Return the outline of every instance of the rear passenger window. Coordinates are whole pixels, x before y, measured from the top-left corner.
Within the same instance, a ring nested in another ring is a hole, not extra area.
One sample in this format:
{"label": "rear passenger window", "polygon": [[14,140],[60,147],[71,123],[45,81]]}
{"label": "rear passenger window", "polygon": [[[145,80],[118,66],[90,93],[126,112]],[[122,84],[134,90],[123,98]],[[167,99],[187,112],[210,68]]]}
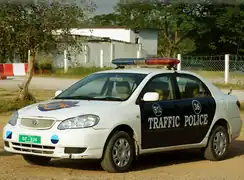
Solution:
{"label": "rear passenger window", "polygon": [[189,75],[180,75],[178,76],[177,77],[177,82],[179,89],[181,97],[181,98],[186,99],[192,98],[207,97],[212,95],[208,89],[204,83],[197,78],[193,76]]}
{"label": "rear passenger window", "polygon": [[142,97],[145,93],[150,92],[155,92],[159,93],[159,100],[169,100],[173,99],[172,89],[171,85],[170,81],[171,82],[169,77],[165,75],[161,75],[163,76],[158,76],[151,79],[149,82],[144,88],[142,92]]}

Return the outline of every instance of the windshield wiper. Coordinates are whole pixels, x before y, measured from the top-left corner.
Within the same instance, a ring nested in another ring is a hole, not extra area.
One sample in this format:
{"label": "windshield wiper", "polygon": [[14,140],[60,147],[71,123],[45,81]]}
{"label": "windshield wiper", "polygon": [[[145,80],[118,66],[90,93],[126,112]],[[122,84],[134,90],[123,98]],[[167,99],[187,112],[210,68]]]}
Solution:
{"label": "windshield wiper", "polygon": [[80,100],[96,100],[96,98],[85,96],[71,96],[67,97],[58,97],[53,99],[67,99]]}
{"label": "windshield wiper", "polygon": [[102,100],[115,101],[123,101],[121,98],[117,97],[105,96],[107,97],[94,97],[94,99],[98,100]]}
{"label": "windshield wiper", "polygon": [[97,97],[81,96],[71,96],[67,97],[57,97],[53,99],[69,99],[73,100],[71,99],[76,100],[100,100],[115,101],[123,101],[121,98],[117,97],[112,97],[108,96],[104,97],[103,96],[101,97]]}

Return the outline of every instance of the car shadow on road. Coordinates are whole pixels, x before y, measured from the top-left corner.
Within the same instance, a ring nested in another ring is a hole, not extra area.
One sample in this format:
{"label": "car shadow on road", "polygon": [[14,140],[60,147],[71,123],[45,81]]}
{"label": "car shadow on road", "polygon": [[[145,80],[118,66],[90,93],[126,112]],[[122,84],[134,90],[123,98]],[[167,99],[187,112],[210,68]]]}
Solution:
{"label": "car shadow on road", "polygon": [[244,140],[236,140],[232,142],[230,146],[229,152],[227,158],[228,159],[229,159],[240,156],[244,155]]}
{"label": "car shadow on road", "polygon": [[7,152],[3,150],[0,150],[0,157],[9,156],[14,156],[15,154]]}
{"label": "car shadow on road", "polygon": [[72,160],[66,159],[64,160],[52,160],[49,165],[50,167],[59,168],[63,168],[76,169],[80,170],[95,171],[101,171],[103,170],[100,165],[99,161],[95,160]]}
{"label": "car shadow on road", "polygon": [[[167,166],[186,163],[195,162],[205,161],[203,154],[200,150],[185,150],[183,151],[177,151],[158,153],[149,155],[145,155],[139,158],[140,159],[136,162],[134,167],[132,171],[138,171],[155,168],[163,166]],[[229,151],[229,152],[225,160],[232,159],[232,158],[244,155],[244,141],[242,140],[235,140],[235,142],[234,140],[230,146]]]}
{"label": "car shadow on road", "polygon": [[[145,155],[140,156],[138,160],[135,162],[131,171],[140,171],[159,167],[166,166],[181,164],[195,162],[205,161],[205,160],[200,150],[184,150],[182,151],[163,152]],[[94,171],[103,171],[100,165],[99,161],[83,160],[53,160],[50,164],[51,167],[62,168],[67,168],[83,170]],[[226,159],[226,160],[243,155],[244,155],[244,141],[240,140],[237,140],[233,141],[230,147],[228,155]]]}

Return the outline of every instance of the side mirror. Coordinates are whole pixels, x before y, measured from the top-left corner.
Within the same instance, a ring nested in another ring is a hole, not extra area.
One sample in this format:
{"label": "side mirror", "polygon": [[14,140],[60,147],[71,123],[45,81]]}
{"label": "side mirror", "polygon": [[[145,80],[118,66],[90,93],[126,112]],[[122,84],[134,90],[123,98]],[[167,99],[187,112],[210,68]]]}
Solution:
{"label": "side mirror", "polygon": [[155,92],[149,92],[145,93],[143,97],[143,101],[158,101],[159,99],[159,93]]}
{"label": "side mirror", "polygon": [[55,92],[55,97],[62,93],[62,90],[59,90]]}

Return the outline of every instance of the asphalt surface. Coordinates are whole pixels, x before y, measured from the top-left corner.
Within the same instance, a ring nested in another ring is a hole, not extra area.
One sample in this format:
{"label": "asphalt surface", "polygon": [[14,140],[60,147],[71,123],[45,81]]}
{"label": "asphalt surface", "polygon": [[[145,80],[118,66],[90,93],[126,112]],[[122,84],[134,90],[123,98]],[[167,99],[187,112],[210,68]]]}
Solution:
{"label": "asphalt surface", "polygon": [[[30,89],[35,89],[54,90],[60,90],[64,89],[68,87],[79,80],[80,79],[65,79],[61,78],[43,77],[33,77],[33,78],[30,85]],[[0,88],[11,89],[15,89],[19,87],[17,85],[22,83],[24,79],[25,78],[19,77],[13,77],[15,78],[10,78],[6,80],[0,80]],[[244,101],[244,90],[233,90],[232,93],[233,95],[237,96],[237,97],[240,101]],[[224,92],[227,93],[230,91],[227,89],[220,89]]]}

